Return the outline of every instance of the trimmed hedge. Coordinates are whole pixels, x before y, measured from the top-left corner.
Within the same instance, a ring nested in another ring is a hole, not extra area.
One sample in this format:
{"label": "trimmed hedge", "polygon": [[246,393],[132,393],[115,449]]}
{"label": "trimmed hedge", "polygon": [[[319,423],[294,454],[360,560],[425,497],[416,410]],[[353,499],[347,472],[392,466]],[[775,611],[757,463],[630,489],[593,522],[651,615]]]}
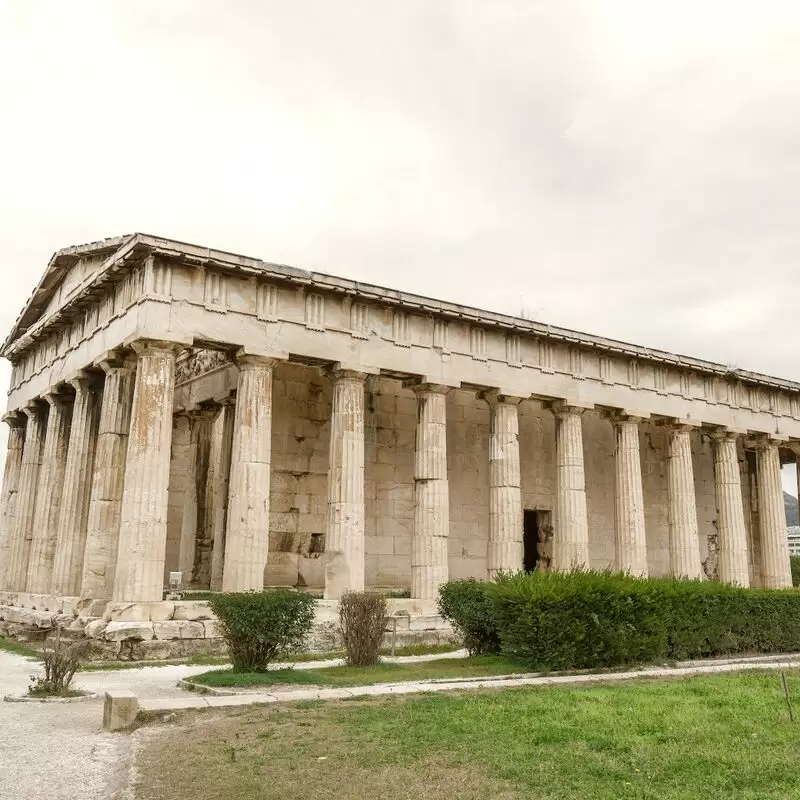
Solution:
{"label": "trimmed hedge", "polygon": [[451,623],[456,633],[462,638],[464,646],[472,656],[487,652],[499,652],[500,645],[492,602],[487,594],[490,584],[473,579],[450,581],[441,586],[439,591],[438,606],[440,614]]}
{"label": "trimmed hedge", "polygon": [[800,556],[791,556],[790,559],[791,570],[792,580],[793,586],[797,587],[800,586]]}
{"label": "trimmed hedge", "polygon": [[231,658],[234,671],[252,672],[266,670],[269,663],[279,655],[302,650],[313,625],[315,610],[313,596],[287,589],[277,589],[272,591],[216,594],[209,599],[209,605],[219,621]]}
{"label": "trimmed hedge", "polygon": [[800,651],[800,592],[792,589],[776,590],[743,589],[716,582],[667,579],[639,579],[618,573],[582,571],[570,573],[537,573],[500,576],[494,583],[456,581],[441,587],[440,610],[463,636],[470,652],[499,645],[505,654],[525,661],[532,669],[559,670],[608,667],[673,659],[699,658],[738,653],[775,653]]}

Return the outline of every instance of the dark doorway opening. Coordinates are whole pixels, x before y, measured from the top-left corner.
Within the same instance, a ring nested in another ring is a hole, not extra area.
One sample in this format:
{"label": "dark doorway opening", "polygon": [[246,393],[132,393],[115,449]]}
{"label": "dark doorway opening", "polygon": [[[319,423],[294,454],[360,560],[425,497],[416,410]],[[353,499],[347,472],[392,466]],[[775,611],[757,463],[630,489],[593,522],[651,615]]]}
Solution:
{"label": "dark doorway opening", "polygon": [[551,512],[546,510],[527,509],[523,510],[523,568],[525,572],[532,572],[536,570],[541,557],[545,554],[542,551],[544,537],[542,533],[542,527],[549,524]]}

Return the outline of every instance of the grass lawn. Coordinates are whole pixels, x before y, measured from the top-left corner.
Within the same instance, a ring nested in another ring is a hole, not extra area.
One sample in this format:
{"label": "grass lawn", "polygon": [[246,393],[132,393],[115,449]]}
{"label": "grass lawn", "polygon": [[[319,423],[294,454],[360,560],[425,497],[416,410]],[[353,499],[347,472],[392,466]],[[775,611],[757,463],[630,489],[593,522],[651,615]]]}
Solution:
{"label": "grass lawn", "polygon": [[237,673],[229,669],[209,671],[193,677],[194,682],[214,687],[252,687],[288,684],[298,684],[341,687],[436,678],[459,678],[528,672],[526,667],[503,656],[487,654],[471,658],[457,659],[437,659],[424,662],[399,664],[384,663],[371,667],[336,666],[310,670],[292,669]]}
{"label": "grass lawn", "polygon": [[[178,724],[145,730],[138,765],[137,800],[269,800],[336,800],[379,799],[542,800],[788,800],[800,797],[800,724],[790,724],[776,671],[584,687],[549,687],[325,703],[320,701],[217,712],[196,712],[182,716]],[[790,673],[790,687],[800,698],[800,673]]]}
{"label": "grass lawn", "polygon": [[30,658],[41,659],[41,653],[28,645],[9,638],[0,637],[0,651],[3,651]]}

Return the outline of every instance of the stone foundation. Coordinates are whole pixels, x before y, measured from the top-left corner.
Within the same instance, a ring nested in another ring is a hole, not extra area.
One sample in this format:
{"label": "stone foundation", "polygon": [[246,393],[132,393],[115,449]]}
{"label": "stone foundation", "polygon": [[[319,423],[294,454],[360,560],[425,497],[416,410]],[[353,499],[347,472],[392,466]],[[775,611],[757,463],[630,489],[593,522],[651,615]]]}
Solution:
{"label": "stone foundation", "polygon": [[[195,655],[224,655],[225,649],[218,623],[206,601],[194,600],[140,603],[106,602],[2,591],[0,595],[0,635],[33,644],[44,643],[58,625],[62,627],[62,636],[79,643],[85,660],[156,660],[187,657]],[[388,599],[390,618],[384,645],[400,647],[412,644],[438,644],[454,641],[452,629],[438,614],[435,602],[409,599]],[[338,602],[333,600],[319,600],[316,604],[316,617],[308,648],[309,652],[321,652],[338,649]]]}

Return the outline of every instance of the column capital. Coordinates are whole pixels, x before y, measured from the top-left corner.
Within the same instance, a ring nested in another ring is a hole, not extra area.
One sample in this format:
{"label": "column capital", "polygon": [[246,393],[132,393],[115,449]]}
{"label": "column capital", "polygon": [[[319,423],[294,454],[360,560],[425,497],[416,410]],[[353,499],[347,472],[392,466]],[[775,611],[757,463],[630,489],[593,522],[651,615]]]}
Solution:
{"label": "column capital", "polygon": [[455,387],[448,385],[419,381],[413,379],[408,381],[403,381],[403,386],[410,389],[416,394],[436,394],[445,395],[451,391]]}
{"label": "column capital", "polygon": [[146,353],[151,353],[176,354],[188,345],[184,343],[165,340],[145,338],[141,338],[130,342],[129,346],[133,349],[136,354],[140,356]]}
{"label": "column capital", "polygon": [[2,417],[2,421],[6,423],[11,428],[24,428],[26,423],[26,417],[24,413],[18,410],[13,410],[5,413]]}
{"label": "column capital", "polygon": [[122,369],[135,370],[136,366],[136,357],[130,350],[120,349],[115,349],[106,352],[92,363],[94,366],[102,370],[105,374],[109,374],[109,371]]}
{"label": "column capital", "polygon": [[550,410],[556,417],[579,416],[588,410],[594,409],[594,403],[572,401],[560,399],[552,399],[544,401],[544,406]]}
{"label": "column capital", "polygon": [[625,409],[610,409],[603,414],[611,421],[614,426],[629,423],[639,424],[649,419],[649,413],[644,411],[637,411]]}
{"label": "column capital", "polygon": [[502,393],[500,389],[490,389],[479,393],[479,398],[487,402],[490,406],[503,405],[510,405],[517,406],[526,398]]}
{"label": "column capital", "polygon": [[772,448],[777,448],[781,446],[787,445],[787,440],[778,435],[762,434],[760,435],[749,435],[744,441],[745,446],[749,449],[756,450],[764,450]]}
{"label": "column capital", "polygon": [[77,374],[66,382],[75,389],[76,394],[82,392],[93,389],[98,387],[100,382],[99,377],[96,373],[85,370],[79,370]]}
{"label": "column capital", "polygon": [[339,364],[335,364],[330,367],[323,369],[323,374],[332,381],[354,381],[360,383],[364,383],[369,373],[342,366]]}
{"label": "column capital", "polygon": [[700,429],[701,425],[701,421],[685,418],[679,418],[669,417],[662,420],[660,424],[668,430],[679,432],[689,432]]}
{"label": "column capital", "polygon": [[726,427],[719,427],[708,430],[707,432],[710,438],[715,442],[722,441],[738,441],[740,437],[745,436],[747,432],[744,430],[739,430]]}
{"label": "column capital", "polygon": [[42,410],[44,405],[42,398],[34,398],[26,403],[20,410],[27,418],[29,420],[34,417],[37,417]]}
{"label": "column capital", "polygon": [[279,354],[257,353],[241,348],[236,352],[233,361],[240,370],[262,368],[273,368],[281,362],[286,360],[286,356]]}
{"label": "column capital", "polygon": [[71,402],[74,398],[71,394],[64,393],[63,388],[57,387],[52,387],[42,395],[42,400],[48,404],[51,408],[57,405],[63,404]]}

